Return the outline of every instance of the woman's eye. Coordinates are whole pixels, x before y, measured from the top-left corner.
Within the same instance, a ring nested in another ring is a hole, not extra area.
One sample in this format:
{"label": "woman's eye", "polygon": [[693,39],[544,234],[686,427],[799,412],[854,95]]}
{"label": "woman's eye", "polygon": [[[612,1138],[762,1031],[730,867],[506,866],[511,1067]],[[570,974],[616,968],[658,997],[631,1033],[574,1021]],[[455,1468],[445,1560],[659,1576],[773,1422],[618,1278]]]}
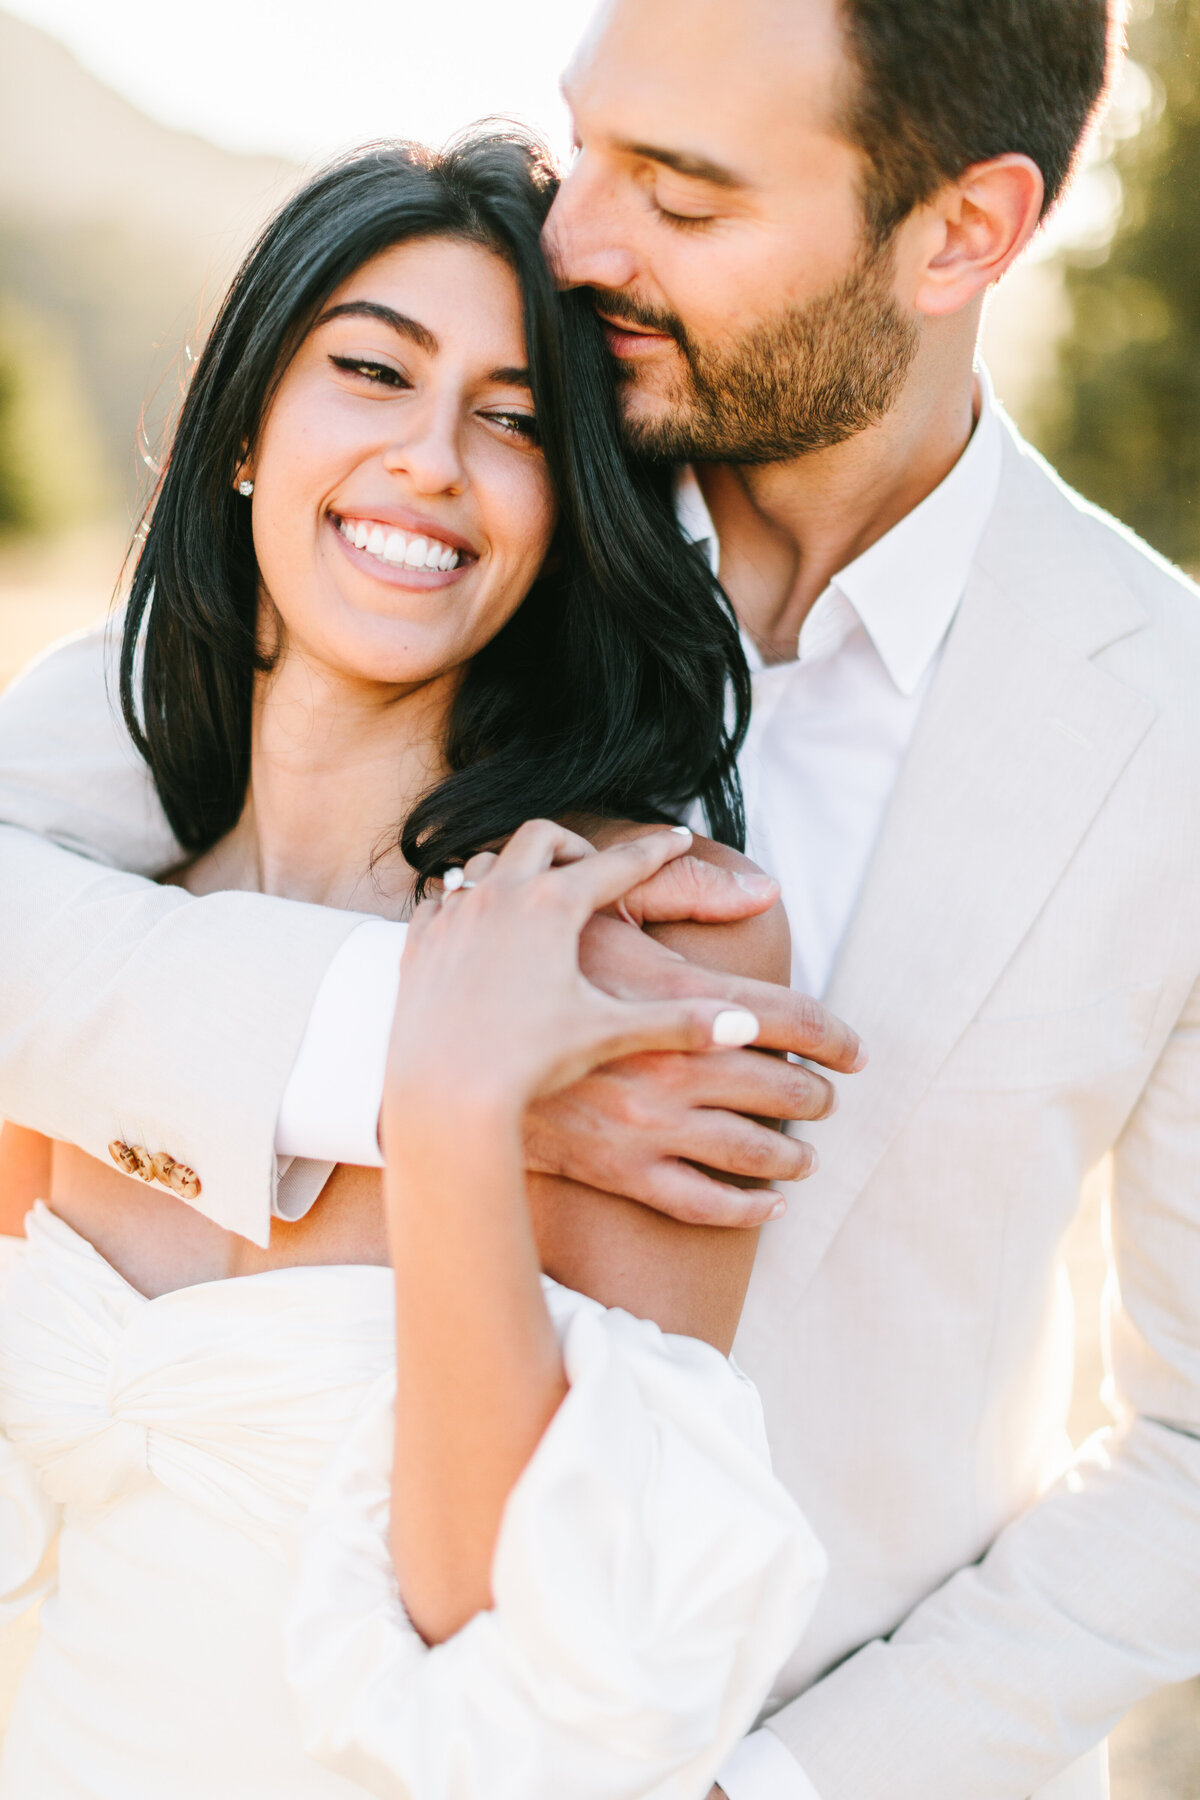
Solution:
{"label": "woman's eye", "polygon": [[531,442],[538,442],[537,420],[534,415],[518,411],[506,411],[502,412],[489,412],[485,416],[504,430],[522,437]]}
{"label": "woman's eye", "polygon": [[365,359],[333,355],[330,359],[333,365],[345,373],[359,376],[373,383],[398,388],[407,388],[410,384],[402,373],[390,365]]}

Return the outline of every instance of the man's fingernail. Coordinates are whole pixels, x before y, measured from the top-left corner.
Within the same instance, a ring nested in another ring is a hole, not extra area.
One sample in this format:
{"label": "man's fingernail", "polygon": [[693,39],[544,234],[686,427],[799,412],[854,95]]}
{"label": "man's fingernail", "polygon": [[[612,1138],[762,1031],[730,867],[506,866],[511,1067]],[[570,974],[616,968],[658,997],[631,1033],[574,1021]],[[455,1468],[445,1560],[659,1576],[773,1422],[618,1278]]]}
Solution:
{"label": "man's fingernail", "polygon": [[778,890],[778,884],[776,880],[768,875],[761,873],[735,873],[734,879],[742,889],[757,899]]}
{"label": "man's fingernail", "polygon": [[759,1033],[759,1021],[753,1013],[744,1009],[732,1009],[720,1012],[714,1019],[711,1030],[712,1044],[726,1047],[740,1047],[754,1042]]}
{"label": "man's fingernail", "polygon": [[776,1200],[776,1202],[767,1216],[767,1222],[771,1222],[783,1216],[787,1210],[787,1202],[781,1197]]}
{"label": "man's fingernail", "polygon": [[673,834],[681,836],[690,840],[693,835],[692,831],[686,826],[681,825],[670,828]]}

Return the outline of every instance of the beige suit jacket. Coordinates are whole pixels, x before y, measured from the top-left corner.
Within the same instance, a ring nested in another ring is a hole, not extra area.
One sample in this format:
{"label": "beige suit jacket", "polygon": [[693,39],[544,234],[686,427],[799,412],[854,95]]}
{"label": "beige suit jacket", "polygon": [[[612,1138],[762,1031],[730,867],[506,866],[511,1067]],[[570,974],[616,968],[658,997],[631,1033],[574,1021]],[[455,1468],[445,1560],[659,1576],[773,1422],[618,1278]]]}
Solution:
{"label": "beige suit jacket", "polygon": [[[821,1135],[822,1168],[763,1242],[737,1351],[763,1391],[777,1464],[830,1550],[832,1575],[816,1622],[779,1681],[771,1726],[826,1800],[1020,1800],[1100,1739],[1139,1695],[1200,1670],[1200,617],[1196,590],[1139,544],[1071,496],[1013,434],[995,510],[903,770],[828,999],[866,1035],[873,1058]],[[91,637],[53,654],[0,700],[0,972],[0,1112],[102,1153],[113,1136],[167,1149],[202,1175],[202,1207],[224,1222],[266,1230],[276,1111],[317,983],[353,919],[247,895],[195,900],[124,873],[169,863],[174,848],[104,701],[100,643]],[[1063,1474],[1062,1434],[1071,1363],[1058,1260],[1087,1169],[1115,1153],[1110,1312],[1114,1433]]]}

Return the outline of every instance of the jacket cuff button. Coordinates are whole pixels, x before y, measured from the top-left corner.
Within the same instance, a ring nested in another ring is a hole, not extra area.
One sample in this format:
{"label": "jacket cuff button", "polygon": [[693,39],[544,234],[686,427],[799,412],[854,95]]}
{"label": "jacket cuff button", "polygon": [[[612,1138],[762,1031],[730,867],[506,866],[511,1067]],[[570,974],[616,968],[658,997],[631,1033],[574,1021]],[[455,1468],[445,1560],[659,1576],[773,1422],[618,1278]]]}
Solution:
{"label": "jacket cuff button", "polygon": [[108,1146],[109,1155],[116,1165],[125,1173],[131,1175],[136,1175],[138,1171],[137,1159],[131,1147],[122,1140],[113,1140]]}
{"label": "jacket cuff button", "polygon": [[165,1187],[170,1187],[170,1181],[171,1173],[177,1166],[175,1159],[165,1152],[158,1152],[151,1159],[154,1179]]}
{"label": "jacket cuff button", "polygon": [[191,1201],[198,1197],[201,1191],[201,1183],[195,1172],[187,1166],[174,1162],[169,1174],[169,1184],[172,1190],[186,1200]]}

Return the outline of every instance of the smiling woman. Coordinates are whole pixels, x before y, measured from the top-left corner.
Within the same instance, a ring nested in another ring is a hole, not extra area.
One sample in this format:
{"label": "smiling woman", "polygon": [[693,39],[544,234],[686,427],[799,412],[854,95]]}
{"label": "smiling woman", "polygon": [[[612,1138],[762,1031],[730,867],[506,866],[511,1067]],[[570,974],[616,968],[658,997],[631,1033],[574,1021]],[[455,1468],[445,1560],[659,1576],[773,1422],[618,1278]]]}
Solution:
{"label": "smiling woman", "polygon": [[[400,690],[435,678],[453,686],[458,669],[507,622],[537,578],[554,532],[556,510],[550,478],[538,444],[517,277],[492,250],[451,238],[424,238],[383,251],[341,285],[299,348],[280,383],[242,471],[254,480],[254,546],[261,579],[290,645],[312,659],[357,667],[374,681],[387,674]],[[297,518],[310,521],[313,535],[295,531]]]}
{"label": "smiling woman", "polygon": [[[382,662],[398,693],[416,683],[445,716],[440,765],[418,785],[419,801],[392,814],[392,837],[421,882],[512,832],[526,817],[587,814],[648,821],[677,818],[698,794],[715,836],[738,845],[743,831],[734,760],[748,710],[748,680],[731,612],[707,567],[677,536],[667,473],[625,459],[603,336],[586,296],[557,294],[539,240],[556,183],[544,154],[523,141],[470,137],[439,157],[408,146],[378,146],[328,170],[279,213],[244,266],[222,309],[185,404],[132,587],[121,674],[124,710],[181,844],[198,854],[232,831],[246,804],[255,680],[289,677],[279,652],[294,640],[296,680],[335,661],[378,678]],[[305,516],[304,534],[276,523]]]}
{"label": "smiling woman", "polygon": [[[551,1175],[529,1182],[522,1136],[529,1107],[621,1057],[726,1058],[759,1039],[760,1015],[722,994],[616,998],[585,978],[580,937],[596,923],[642,944],[632,921],[667,864],[746,866],[733,850],[636,822],[670,818],[700,793],[727,839],[741,831],[735,757],[747,679],[732,621],[706,565],[681,537],[658,477],[623,460],[602,339],[585,301],[558,297],[539,247],[553,179],[529,145],[474,138],[447,156],[383,146],[328,172],[289,204],[248,259],[201,357],[141,549],[122,652],[126,712],[188,857],[171,880],[195,894],[298,900],[411,920],[380,1121],[386,1169],[325,1168],[253,1244],[202,1212],[171,1158],[117,1138],[105,1163],[68,1143],[11,1146],[29,1206],[24,1241],[0,1238],[0,1507],[22,1524],[0,1538],[0,1595],[27,1596],[53,1540],[63,1545],[54,1604],[16,1704],[0,1777],[2,1800],[322,1800],[353,1791],[453,1800],[630,1800],[651,1791],[703,1792],[808,1618],[822,1574],[821,1552],[767,1465],[757,1396],[728,1360],[757,1234],[690,1227]],[[760,887],[756,915],[706,941],[709,961],[768,998],[789,967],[786,923]],[[348,1532],[373,1565],[365,1581],[341,1568]],[[290,1582],[280,1547],[309,1531]]]}

